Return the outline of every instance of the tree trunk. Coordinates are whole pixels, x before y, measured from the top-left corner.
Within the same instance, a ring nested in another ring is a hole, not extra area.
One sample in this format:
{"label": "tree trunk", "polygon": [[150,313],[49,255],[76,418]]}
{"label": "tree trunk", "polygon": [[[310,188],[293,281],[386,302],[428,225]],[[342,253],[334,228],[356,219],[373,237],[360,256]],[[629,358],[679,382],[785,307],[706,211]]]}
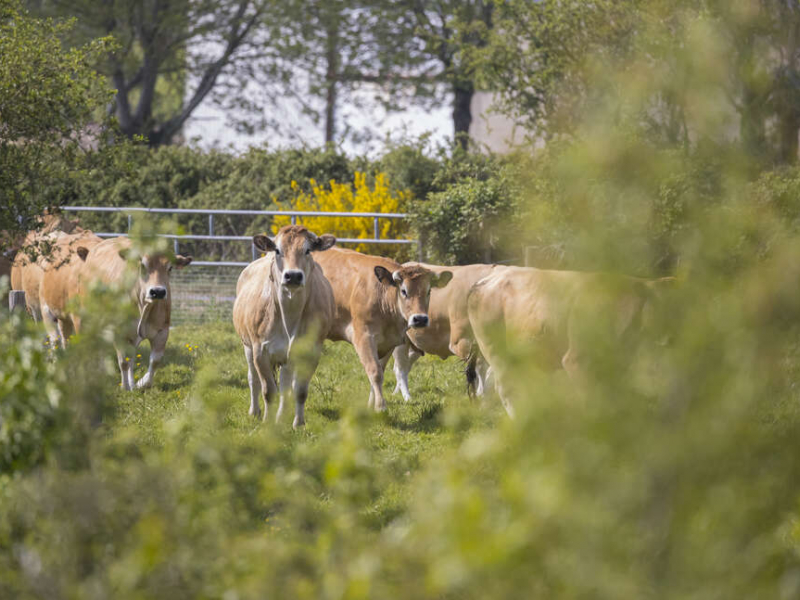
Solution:
{"label": "tree trunk", "polygon": [[335,136],[335,121],[337,96],[339,47],[338,40],[338,26],[334,23],[328,28],[327,33],[326,62],[326,86],[325,109],[325,143],[333,143]]}
{"label": "tree trunk", "polygon": [[796,110],[789,108],[786,114],[780,116],[779,133],[779,154],[778,159],[781,164],[795,164],[798,159],[798,134],[800,131],[800,119]]}
{"label": "tree trunk", "polygon": [[469,131],[472,120],[471,107],[471,102],[475,92],[473,83],[469,81],[455,83],[454,90],[453,117],[455,140],[463,149],[467,149],[469,141]]}

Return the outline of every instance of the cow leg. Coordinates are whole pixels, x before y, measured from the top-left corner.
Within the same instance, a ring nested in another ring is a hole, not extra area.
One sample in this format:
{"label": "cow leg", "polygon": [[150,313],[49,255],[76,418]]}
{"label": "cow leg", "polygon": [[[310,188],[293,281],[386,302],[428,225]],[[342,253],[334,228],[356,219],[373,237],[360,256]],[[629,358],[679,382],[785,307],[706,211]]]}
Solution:
{"label": "cow leg", "polygon": [[394,360],[394,371],[397,382],[394,393],[400,392],[406,402],[410,401],[411,397],[408,386],[408,376],[413,365],[422,355],[415,350],[407,342],[395,348],[393,352]]}
{"label": "cow leg", "polygon": [[73,332],[72,327],[71,321],[67,318],[68,319],[58,319],[58,332],[62,343],[62,347],[66,347],[66,343],[71,337]]}
{"label": "cow leg", "polygon": [[244,345],[244,351],[248,366],[248,382],[250,393],[250,402],[249,415],[257,417],[261,415],[260,401],[261,389],[261,382],[255,364],[252,346]]}
{"label": "cow leg", "polygon": [[133,389],[133,372],[130,353],[128,351],[127,353],[128,347],[123,348],[119,348],[116,350],[119,368],[121,375],[121,386],[124,390],[129,391]]}
{"label": "cow leg", "polygon": [[357,353],[364,367],[371,385],[371,391],[368,403],[368,407],[373,407],[377,411],[386,411],[386,405],[382,391],[383,377],[384,369],[378,356],[374,336],[370,334],[363,334],[355,339],[354,345]]}
{"label": "cow leg", "polygon": [[293,384],[293,391],[295,399],[295,416],[292,427],[296,429],[305,425],[304,410],[311,378],[316,370],[321,354],[315,354],[307,358],[307,363],[302,372],[305,375],[299,376],[295,372]]}
{"label": "cow leg", "polygon": [[493,372],[491,368],[486,361],[481,358],[479,358],[476,363],[476,370],[478,378],[476,393],[480,398],[491,393],[494,381]]}
{"label": "cow leg", "polygon": [[292,392],[293,369],[290,366],[288,362],[280,367],[280,387],[279,404],[276,416],[276,424],[281,418],[284,410],[286,399]]}
{"label": "cow leg", "polygon": [[55,349],[60,342],[62,348],[64,347],[63,338],[59,334],[58,325],[58,321],[49,309],[49,308],[46,304],[42,304],[43,322],[51,347]]}
{"label": "cow leg", "polygon": [[170,329],[166,328],[159,331],[151,342],[151,349],[148,370],[146,374],[136,383],[136,388],[148,388],[152,386],[155,370],[163,357]]}
{"label": "cow leg", "polygon": [[257,348],[254,361],[260,381],[264,407],[263,420],[266,421],[268,416],[268,408],[277,393],[277,386],[275,381],[271,363],[268,354],[263,352],[263,348]]}

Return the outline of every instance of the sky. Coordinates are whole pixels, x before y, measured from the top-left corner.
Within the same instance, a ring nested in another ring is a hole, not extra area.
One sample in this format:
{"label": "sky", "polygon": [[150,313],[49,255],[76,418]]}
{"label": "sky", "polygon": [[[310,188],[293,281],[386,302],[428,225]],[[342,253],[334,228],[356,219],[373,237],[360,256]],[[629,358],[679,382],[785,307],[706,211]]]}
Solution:
{"label": "sky", "polygon": [[[230,148],[238,152],[244,151],[251,146],[260,146],[267,142],[273,149],[304,145],[314,147],[322,145],[324,140],[323,126],[314,124],[308,116],[303,115],[288,99],[269,109],[279,118],[291,135],[277,134],[273,131],[264,131],[251,135],[238,132],[227,120],[225,111],[207,99],[196,109],[184,128],[186,139],[203,149],[218,148]],[[357,142],[347,139],[340,144],[343,151],[351,155],[373,155],[379,152],[387,135],[395,139],[416,138],[428,132],[434,144],[446,142],[452,138],[453,130],[450,105],[446,104],[430,111],[410,104],[401,112],[388,113],[375,101],[369,99],[370,90],[364,90],[363,107],[358,109],[345,105],[340,107],[342,118],[352,128],[359,131],[368,130],[374,135],[371,142]]]}

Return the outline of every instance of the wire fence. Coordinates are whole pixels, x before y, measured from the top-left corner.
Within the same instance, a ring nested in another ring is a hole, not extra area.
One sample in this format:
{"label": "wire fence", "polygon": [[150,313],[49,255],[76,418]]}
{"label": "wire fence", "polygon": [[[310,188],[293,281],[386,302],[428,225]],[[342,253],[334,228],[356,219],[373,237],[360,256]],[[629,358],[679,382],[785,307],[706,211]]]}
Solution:
{"label": "wire fence", "polygon": [[339,217],[371,220],[373,237],[369,238],[337,237],[337,244],[345,246],[350,245],[367,244],[378,252],[388,247],[405,248],[407,254],[423,260],[422,244],[414,239],[381,238],[380,222],[385,219],[406,219],[405,213],[363,213],[304,211],[238,210],[119,207],[64,206],[61,211],[80,213],[82,226],[92,228],[99,237],[115,237],[125,235],[131,228],[136,214],[145,213],[173,217],[184,230],[198,232],[166,234],[162,236],[172,240],[174,253],[191,254],[195,258],[189,268],[173,271],[171,278],[172,300],[172,324],[178,325],[230,320],[239,275],[244,267],[259,256],[248,231],[269,231],[272,220],[276,217],[289,217],[293,225],[309,217]]}
{"label": "wire fence", "polygon": [[236,284],[243,267],[219,266],[192,266],[186,269],[174,270],[171,276],[172,304],[172,325],[199,324],[215,321],[230,321],[236,293]]}

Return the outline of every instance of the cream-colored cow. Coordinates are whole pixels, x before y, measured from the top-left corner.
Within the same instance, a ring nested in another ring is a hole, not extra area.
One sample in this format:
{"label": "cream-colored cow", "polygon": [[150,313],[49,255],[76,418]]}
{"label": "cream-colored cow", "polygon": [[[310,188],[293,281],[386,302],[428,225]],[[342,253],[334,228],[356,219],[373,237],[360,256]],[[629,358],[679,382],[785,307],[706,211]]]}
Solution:
{"label": "cream-colored cow", "polygon": [[623,357],[627,349],[632,350],[637,332],[663,289],[672,285],[674,278],[647,280],[613,274],[547,270],[508,266],[480,280],[472,288],[468,296],[468,314],[470,323],[481,353],[493,370],[498,393],[508,414],[514,416],[507,359],[510,348],[521,345],[534,362],[533,366],[542,371],[564,368],[573,380],[581,381],[590,375],[597,359]]}
{"label": "cream-colored cow", "polygon": [[[467,312],[467,296],[472,285],[480,279],[499,269],[505,268],[496,265],[482,264],[448,267],[426,264],[420,265],[435,273],[452,272],[453,276],[451,282],[445,287],[432,289],[428,310],[429,326],[425,328],[409,329],[405,343],[394,350],[394,368],[397,384],[394,393],[400,392],[407,402],[411,398],[408,386],[408,375],[414,363],[424,353],[432,354],[444,359],[454,355],[467,363],[476,349]],[[477,366],[475,383],[478,395],[482,395],[486,387],[487,365],[480,357],[476,357]]]}
{"label": "cream-colored cow", "polygon": [[[129,297],[139,317],[126,324],[116,337],[124,342],[115,346],[123,388],[130,391],[134,386],[132,359],[139,344],[145,339],[150,342],[151,351],[148,371],[135,385],[138,389],[152,386],[155,371],[163,356],[168,338],[171,319],[171,302],[170,273],[174,267],[182,268],[190,264],[192,258],[179,255],[172,257],[161,254],[146,254],[139,256],[133,251],[131,240],[122,236],[105,240],[90,249],[78,247],[77,252],[86,254],[85,265],[80,269],[78,277],[78,289],[81,297],[87,297],[94,282],[100,282],[111,287],[124,285],[128,276],[133,276],[134,281],[129,291]],[[74,319],[78,334],[81,330],[81,319]]]}
{"label": "cream-colored cow", "polygon": [[295,400],[295,415],[293,424],[295,428],[305,425],[304,410],[309,384],[321,356],[323,344],[332,323],[335,308],[332,288],[315,261],[335,244],[336,238],[329,234],[318,236],[301,226],[291,225],[282,228],[273,240],[263,235],[254,236],[253,243],[266,255],[247,266],[239,277],[233,312],[234,326],[242,341],[248,365],[248,380],[250,391],[250,415],[261,415],[259,396],[263,397],[265,421],[268,415],[268,408],[277,391],[273,369],[280,366],[280,401],[275,420],[281,419],[287,395],[291,392]]}
{"label": "cream-colored cow", "polygon": [[353,344],[370,381],[371,389],[368,405],[379,411],[387,409],[382,388],[385,367],[394,349],[404,343],[406,330],[428,327],[428,303],[431,289],[446,286],[452,277],[451,271],[434,272],[417,264],[401,265],[390,259],[337,248],[323,254],[317,259],[333,289],[336,307],[335,317],[328,338],[334,341],[347,341]]}

